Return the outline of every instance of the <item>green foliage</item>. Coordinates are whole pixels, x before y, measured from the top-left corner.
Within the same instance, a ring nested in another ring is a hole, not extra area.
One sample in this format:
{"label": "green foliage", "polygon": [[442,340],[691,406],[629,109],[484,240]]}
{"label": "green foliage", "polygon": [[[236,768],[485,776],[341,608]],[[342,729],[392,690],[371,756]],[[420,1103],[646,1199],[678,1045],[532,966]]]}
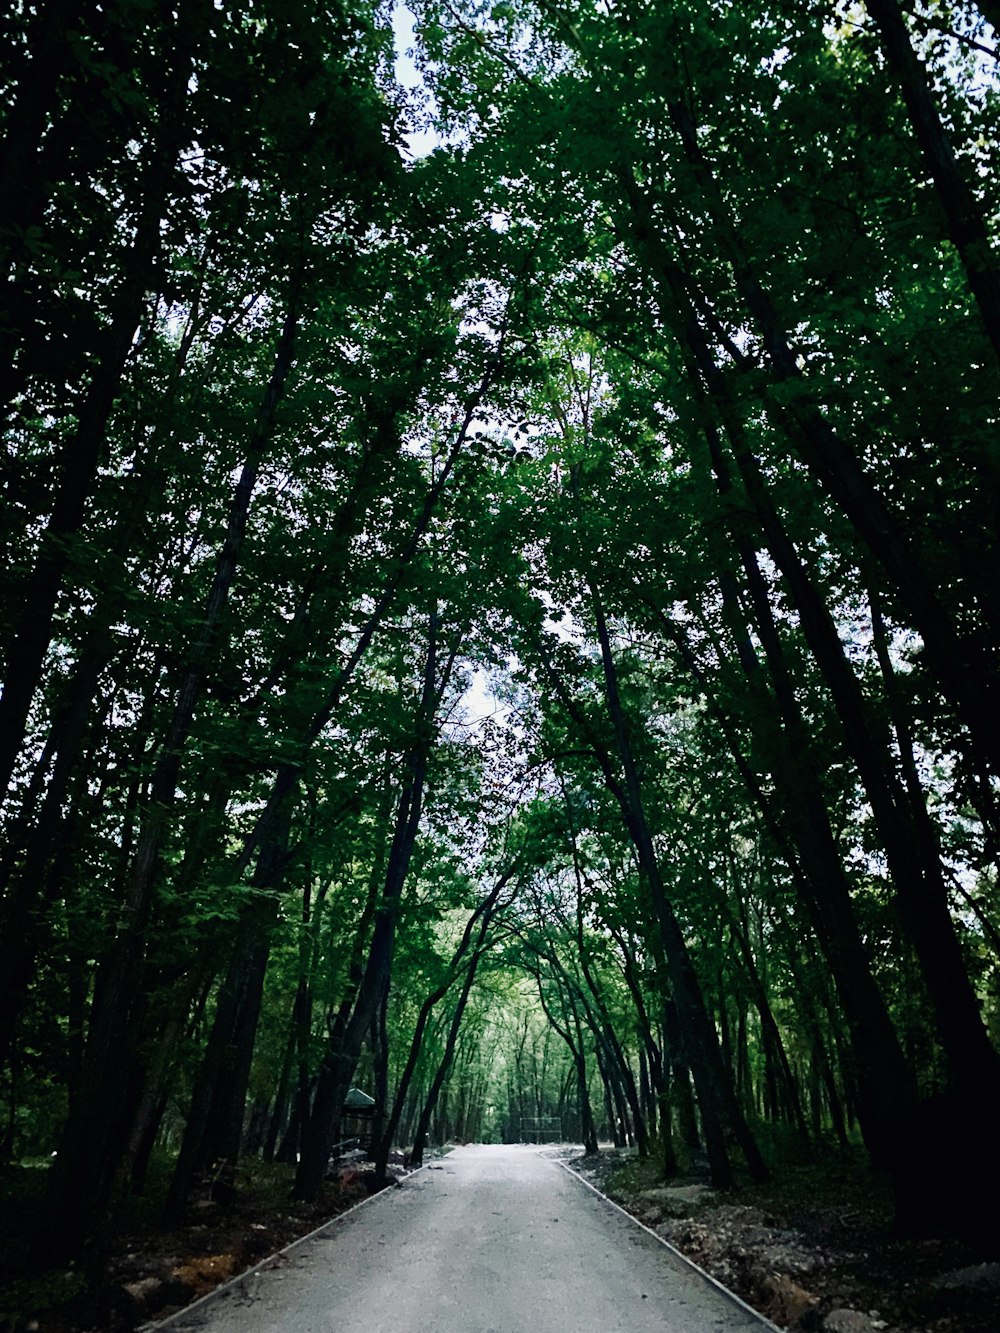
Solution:
{"label": "green foliage", "polygon": [[[31,11],[6,19],[0,249],[9,299],[0,331],[4,378],[3,667],[7,700],[26,682],[28,703],[2,825],[3,998],[17,1018],[3,1039],[6,1158],[52,1151],[69,1108],[114,1095],[123,1130],[102,1168],[109,1193],[135,1171],[159,1126],[159,1148],[180,1143],[215,1023],[250,942],[267,956],[245,1123],[284,1134],[355,997],[380,913],[392,912],[396,942],[385,1012],[355,1077],[399,1079],[424,1000],[450,982],[429,1023],[399,1132],[413,1128],[443,1052],[468,920],[505,879],[437,1113],[436,1134],[512,1138],[523,1115],[558,1114],[579,1133],[587,1097],[603,1130],[671,1110],[679,1137],[690,1039],[672,1031],[662,905],[638,850],[637,808],[738,1103],[786,1158],[789,1137],[852,1136],[858,1107],[858,1026],[838,963],[848,939],[916,1088],[952,1083],[963,1045],[996,1046],[997,768],[982,722],[996,689],[996,365],[987,330],[875,24],[782,0],[762,11],[711,0],[600,7],[415,3],[418,67],[439,146],[422,158],[404,151],[409,99],[395,84],[385,6],[262,1],[246,7],[110,5],[41,35]],[[968,41],[982,22],[968,5],[907,11],[934,103],[990,234],[999,210],[992,150],[998,86]],[[420,816],[398,907],[387,889],[387,866],[421,753]],[[956,1019],[934,965],[936,939],[952,941],[950,988],[970,1003]],[[118,1005],[123,1046],[101,1069],[102,1005]],[[437,636],[431,709],[424,708],[430,625]],[[927,638],[929,605],[956,654]],[[839,917],[819,884],[843,887]]]}

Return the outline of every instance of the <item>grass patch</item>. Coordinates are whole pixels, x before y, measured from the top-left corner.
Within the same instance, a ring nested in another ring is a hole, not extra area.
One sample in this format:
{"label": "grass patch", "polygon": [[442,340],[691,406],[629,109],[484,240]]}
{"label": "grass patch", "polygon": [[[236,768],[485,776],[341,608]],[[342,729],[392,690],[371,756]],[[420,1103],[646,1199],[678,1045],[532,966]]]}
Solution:
{"label": "grass patch", "polygon": [[88,1284],[86,1276],[74,1268],[50,1271],[38,1277],[11,1282],[0,1289],[0,1327],[7,1333],[12,1333],[25,1328],[40,1314],[66,1305],[84,1294]]}

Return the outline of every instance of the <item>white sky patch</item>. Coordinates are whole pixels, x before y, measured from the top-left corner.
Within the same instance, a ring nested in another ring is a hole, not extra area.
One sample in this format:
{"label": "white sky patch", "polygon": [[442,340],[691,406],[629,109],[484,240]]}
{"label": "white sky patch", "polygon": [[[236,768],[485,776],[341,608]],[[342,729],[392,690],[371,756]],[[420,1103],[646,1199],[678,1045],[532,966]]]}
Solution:
{"label": "white sky patch", "polygon": [[[404,4],[398,4],[393,8],[392,23],[395,51],[394,72],[397,83],[405,90],[429,99],[430,95],[422,75],[416,66],[411,53],[416,45],[415,16]],[[431,129],[412,129],[402,136],[412,157],[426,156],[441,144],[441,138]]]}
{"label": "white sky patch", "polygon": [[462,708],[467,714],[470,721],[479,721],[488,717],[494,717],[505,710],[493,691],[492,681],[489,673],[484,667],[477,667],[473,674],[469,687],[462,697]]}

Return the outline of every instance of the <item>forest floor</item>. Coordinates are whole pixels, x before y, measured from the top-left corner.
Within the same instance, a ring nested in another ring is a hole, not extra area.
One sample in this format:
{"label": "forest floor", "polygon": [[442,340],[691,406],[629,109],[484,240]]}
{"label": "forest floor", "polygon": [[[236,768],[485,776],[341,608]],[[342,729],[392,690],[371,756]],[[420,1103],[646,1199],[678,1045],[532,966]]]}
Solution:
{"label": "forest floor", "polygon": [[[609,1150],[587,1158],[572,1149],[547,1150],[782,1328],[801,1333],[992,1333],[1000,1329],[1000,1264],[986,1264],[962,1242],[942,1240],[900,1240],[891,1235],[892,1202],[858,1157],[783,1167],[766,1187],[745,1185],[723,1196],[708,1187],[705,1167],[696,1160],[683,1176],[664,1183],[652,1162],[639,1163],[632,1153]],[[374,1176],[363,1167],[345,1167],[330,1180],[314,1205],[294,1203],[289,1199],[289,1168],[259,1167],[247,1175],[235,1200],[225,1207],[204,1197],[194,1200],[181,1226],[167,1232],[157,1228],[155,1207],[139,1205],[97,1280],[74,1268],[26,1278],[18,1267],[38,1186],[29,1177],[5,1181],[0,1232],[0,1330],[4,1333],[129,1333],[178,1309],[294,1242],[373,1193]]]}
{"label": "forest floor", "polygon": [[987,1262],[961,1241],[941,1239],[900,1239],[892,1233],[893,1206],[888,1186],[876,1180],[862,1159],[839,1154],[817,1163],[781,1167],[773,1181],[763,1186],[743,1185],[724,1195],[709,1188],[707,1166],[696,1161],[684,1175],[665,1182],[652,1162],[640,1163],[631,1152],[608,1150],[593,1158],[559,1153],[572,1169],[781,1328],[804,1333],[995,1333],[1000,1329],[1000,1263]]}
{"label": "forest floor", "polygon": [[[207,1188],[192,1200],[180,1225],[166,1230],[158,1226],[157,1190],[146,1199],[135,1200],[123,1231],[115,1239],[113,1255],[102,1263],[28,1275],[24,1242],[32,1231],[31,1218],[40,1195],[40,1170],[8,1174],[0,1183],[0,1333],[129,1333],[184,1307],[226,1281],[246,1271],[376,1193],[374,1172],[364,1166],[346,1165],[331,1175],[314,1204],[291,1200],[292,1167],[258,1163],[245,1173],[235,1197],[226,1206],[211,1199]],[[398,1162],[389,1167],[395,1181],[406,1174]]]}

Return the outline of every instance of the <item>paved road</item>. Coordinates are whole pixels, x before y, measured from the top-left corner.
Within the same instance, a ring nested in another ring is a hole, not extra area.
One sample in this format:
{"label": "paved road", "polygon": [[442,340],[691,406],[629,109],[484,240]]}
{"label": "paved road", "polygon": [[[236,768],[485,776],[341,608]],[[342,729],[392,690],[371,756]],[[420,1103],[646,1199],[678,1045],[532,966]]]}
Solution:
{"label": "paved road", "polygon": [[204,1333],[747,1333],[769,1327],[707,1283],[655,1239],[613,1209],[549,1158],[528,1147],[474,1147],[459,1149],[296,1248],[286,1261],[169,1323],[170,1330],[200,1330]]}

